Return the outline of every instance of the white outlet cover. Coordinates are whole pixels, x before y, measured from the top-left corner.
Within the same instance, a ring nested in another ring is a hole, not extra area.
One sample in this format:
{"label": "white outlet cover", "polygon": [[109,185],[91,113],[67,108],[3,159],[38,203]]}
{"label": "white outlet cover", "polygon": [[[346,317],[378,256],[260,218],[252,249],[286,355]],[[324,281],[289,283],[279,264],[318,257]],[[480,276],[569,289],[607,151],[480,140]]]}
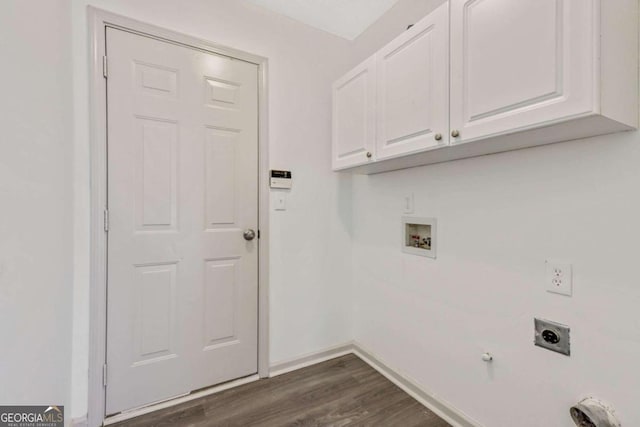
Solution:
{"label": "white outlet cover", "polygon": [[572,296],[572,264],[561,262],[551,261],[546,261],[545,281],[545,285],[547,292],[559,294],[567,296]]}

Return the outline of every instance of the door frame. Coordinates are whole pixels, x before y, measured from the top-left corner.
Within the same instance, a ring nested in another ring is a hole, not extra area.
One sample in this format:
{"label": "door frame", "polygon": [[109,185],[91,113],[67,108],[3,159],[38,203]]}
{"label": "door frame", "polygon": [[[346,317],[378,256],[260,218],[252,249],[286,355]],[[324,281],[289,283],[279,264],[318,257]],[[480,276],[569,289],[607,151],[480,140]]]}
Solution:
{"label": "door frame", "polygon": [[89,49],[90,115],[90,240],[90,294],[88,414],[88,427],[101,426],[106,418],[106,392],[103,382],[104,369],[106,365],[107,291],[107,234],[105,230],[105,210],[107,206],[107,82],[103,74],[103,59],[106,47],[106,27],[114,28],[178,45],[210,53],[222,55],[258,65],[258,186],[258,352],[258,377],[263,378],[269,377],[269,270],[268,255],[269,243],[268,114],[268,58],[237,50],[100,9],[87,6],[90,43]]}

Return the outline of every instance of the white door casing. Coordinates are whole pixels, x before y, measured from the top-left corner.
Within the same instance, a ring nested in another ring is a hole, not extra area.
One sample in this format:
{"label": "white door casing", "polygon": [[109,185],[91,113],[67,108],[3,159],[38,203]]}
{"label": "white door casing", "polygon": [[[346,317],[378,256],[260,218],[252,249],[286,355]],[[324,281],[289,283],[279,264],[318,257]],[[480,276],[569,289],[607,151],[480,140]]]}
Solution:
{"label": "white door casing", "polygon": [[449,139],[449,6],[446,2],[383,48],[377,54],[377,116],[376,159],[385,159],[440,147],[447,144]]}
{"label": "white door casing", "polygon": [[450,139],[452,144],[470,141],[493,135],[508,133],[599,111],[594,106],[597,101],[593,93],[596,58],[593,32],[596,0],[451,0],[451,129],[459,132],[459,137]]}
{"label": "white door casing", "polygon": [[106,413],[110,414],[187,393],[194,390],[255,373],[257,369],[257,307],[258,243],[243,239],[243,230],[258,227],[258,69],[254,64],[114,29],[107,28],[108,79],[108,199],[109,211],[108,264],[107,349],[108,379]]}

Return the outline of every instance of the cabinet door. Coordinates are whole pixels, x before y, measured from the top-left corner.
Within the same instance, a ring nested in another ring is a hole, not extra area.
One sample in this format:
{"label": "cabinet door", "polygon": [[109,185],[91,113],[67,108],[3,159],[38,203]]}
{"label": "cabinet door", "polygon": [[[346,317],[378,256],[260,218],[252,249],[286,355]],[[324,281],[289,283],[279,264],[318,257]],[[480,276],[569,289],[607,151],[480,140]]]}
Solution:
{"label": "cabinet door", "polygon": [[333,128],[332,143],[333,169],[337,170],[364,164],[374,160],[373,152],[375,133],[375,57],[371,57],[333,84]]}
{"label": "cabinet door", "polygon": [[379,51],[377,56],[378,118],[378,129],[376,141],[376,155],[378,159],[391,158],[439,147],[448,143],[448,128],[449,102],[448,97],[449,77],[449,4],[445,3]]}
{"label": "cabinet door", "polygon": [[595,47],[595,10],[598,0],[451,0],[451,129],[459,133],[458,138],[452,138],[452,143],[466,142],[492,135],[505,134],[520,130],[539,127],[590,113],[596,108],[594,90],[597,55]]}

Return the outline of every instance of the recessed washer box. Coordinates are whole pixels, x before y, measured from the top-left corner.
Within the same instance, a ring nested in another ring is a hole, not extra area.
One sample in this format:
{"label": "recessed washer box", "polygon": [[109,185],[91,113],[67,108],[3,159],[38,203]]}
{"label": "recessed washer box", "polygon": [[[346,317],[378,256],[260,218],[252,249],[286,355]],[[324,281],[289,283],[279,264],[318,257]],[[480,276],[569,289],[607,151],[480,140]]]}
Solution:
{"label": "recessed washer box", "polygon": [[406,253],[428,257],[436,259],[436,218],[405,216],[402,219],[402,251]]}

